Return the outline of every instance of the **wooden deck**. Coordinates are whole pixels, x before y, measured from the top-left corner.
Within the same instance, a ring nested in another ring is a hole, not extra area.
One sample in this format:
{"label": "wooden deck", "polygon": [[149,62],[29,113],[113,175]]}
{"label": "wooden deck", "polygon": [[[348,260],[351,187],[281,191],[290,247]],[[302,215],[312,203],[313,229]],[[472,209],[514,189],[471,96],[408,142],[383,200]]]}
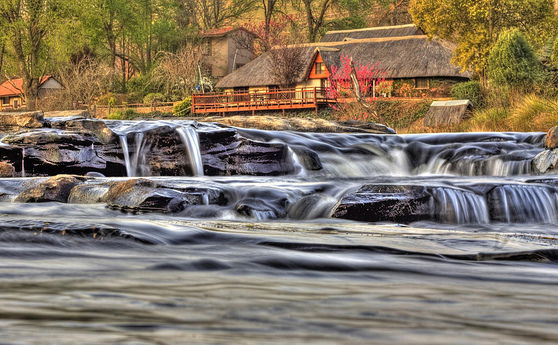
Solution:
{"label": "wooden deck", "polygon": [[303,89],[294,89],[263,92],[222,93],[196,94],[192,96],[192,114],[220,113],[241,112],[249,112],[277,110],[312,109],[317,110],[320,106],[329,104],[334,101],[326,97],[325,89],[319,88],[305,88]]}

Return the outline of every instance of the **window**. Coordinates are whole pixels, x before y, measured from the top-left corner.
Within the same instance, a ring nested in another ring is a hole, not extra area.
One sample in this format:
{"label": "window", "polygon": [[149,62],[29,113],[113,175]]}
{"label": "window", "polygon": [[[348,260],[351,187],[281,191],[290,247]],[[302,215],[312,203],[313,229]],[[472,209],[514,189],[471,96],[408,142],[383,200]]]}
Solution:
{"label": "window", "polygon": [[415,88],[418,89],[428,89],[429,87],[429,79],[425,78],[416,78],[415,81]]}
{"label": "window", "polygon": [[207,56],[211,56],[212,54],[212,45],[210,40],[208,40],[203,43],[203,55]]}
{"label": "window", "polygon": [[323,63],[317,62],[315,65],[315,72],[318,76],[319,75],[323,73],[324,66]]}

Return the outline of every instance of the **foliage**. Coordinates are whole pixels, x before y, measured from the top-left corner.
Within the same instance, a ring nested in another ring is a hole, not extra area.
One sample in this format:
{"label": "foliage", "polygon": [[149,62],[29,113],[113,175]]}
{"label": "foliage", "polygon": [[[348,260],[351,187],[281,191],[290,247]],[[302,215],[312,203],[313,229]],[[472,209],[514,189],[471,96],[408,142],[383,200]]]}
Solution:
{"label": "foliage", "polygon": [[109,114],[107,118],[113,120],[131,120],[144,116],[141,114],[136,112],[135,110],[131,109],[124,109],[126,110],[121,110],[113,112],[114,113]]}
{"label": "foliage", "polygon": [[328,97],[335,99],[340,97],[343,92],[350,91],[360,100],[361,96],[369,95],[371,94],[374,83],[381,84],[384,80],[383,76],[384,72],[378,69],[376,64],[371,64],[368,65],[356,63],[355,64],[349,56],[343,55],[340,58],[340,67],[333,65],[331,67],[329,82],[329,86],[326,91]]}
{"label": "foliage", "polygon": [[476,109],[484,105],[483,93],[481,84],[477,81],[469,81],[455,84],[451,89],[451,97],[458,99],[466,99],[470,101]]}
{"label": "foliage", "polygon": [[511,112],[510,121],[512,129],[516,131],[546,131],[558,123],[558,100],[548,99],[533,95],[527,95],[513,107]]}
{"label": "foliage", "polygon": [[148,104],[152,106],[153,106],[157,103],[164,102],[166,97],[163,94],[159,93],[149,93],[144,97],[143,102],[144,104]]}
{"label": "foliage", "polygon": [[541,70],[541,64],[537,59],[531,47],[526,40],[523,34],[517,29],[507,31],[503,32],[490,53],[487,67],[488,76],[495,85],[500,86],[509,87],[526,91],[532,89],[536,81],[540,78]]}
{"label": "foliage", "polygon": [[183,117],[190,115],[192,104],[192,97],[188,97],[183,100],[183,101],[179,102],[174,106],[173,111],[174,116],[178,116]]}
{"label": "foliage", "polygon": [[468,120],[464,126],[470,131],[484,132],[497,131],[507,131],[511,130],[509,123],[509,110],[505,108],[501,108],[490,108],[478,111],[475,112],[472,117]]}
{"label": "foliage", "polygon": [[410,11],[414,22],[430,35],[453,41],[458,44],[454,56],[455,63],[464,69],[469,69],[484,77],[488,62],[488,57],[501,32],[516,27],[527,35],[531,43],[538,47],[542,45],[547,37],[555,30],[556,18],[554,14],[553,4],[552,0],[502,0],[495,2],[491,0],[411,0]]}

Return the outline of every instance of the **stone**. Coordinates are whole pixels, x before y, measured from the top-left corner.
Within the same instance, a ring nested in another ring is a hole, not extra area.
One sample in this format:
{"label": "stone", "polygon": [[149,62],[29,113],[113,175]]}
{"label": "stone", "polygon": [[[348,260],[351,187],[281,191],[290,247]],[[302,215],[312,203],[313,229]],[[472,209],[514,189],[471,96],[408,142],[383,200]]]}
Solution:
{"label": "stone", "polygon": [[552,172],[556,171],[557,166],[558,162],[558,147],[557,149],[547,150],[540,153],[534,158],[532,163],[534,172],[539,174],[543,174]]}
{"label": "stone", "polygon": [[15,166],[17,170],[21,171],[21,160],[24,159],[26,176],[51,176],[62,174],[84,175],[90,172],[97,172],[107,176],[126,176],[126,170],[120,145],[116,142],[109,144],[103,143],[92,133],[67,132],[53,129],[39,130],[7,136],[3,138],[3,142],[12,146],[4,147],[0,146],[0,159],[9,161]]}
{"label": "stone", "polygon": [[376,185],[365,185],[355,192],[347,195],[341,200],[334,210],[332,217],[359,221],[372,222],[385,222],[408,223],[427,220],[433,220],[432,209],[432,197],[427,188],[422,186]]}
{"label": "stone", "polygon": [[86,180],[85,178],[76,176],[66,175],[59,175],[50,178],[43,182],[22,191],[15,199],[16,202],[27,203],[57,202],[66,203],[71,192],[74,187]]}
{"label": "stone", "polygon": [[4,161],[0,161],[0,177],[15,177],[16,175],[16,170],[12,164],[12,163]]}
{"label": "stone", "polygon": [[35,111],[31,112],[0,112],[0,131],[5,133],[14,132],[30,129],[40,128],[44,127],[45,123],[44,116],[43,112],[39,111]]}
{"label": "stone", "polygon": [[545,147],[548,149],[553,149],[558,148],[558,126],[555,126],[550,129],[547,133],[545,141]]}
{"label": "stone", "polygon": [[92,133],[98,138],[101,143],[106,144],[113,143],[118,141],[118,136],[107,126],[105,122],[101,121],[92,120],[86,119],[72,119],[68,120],[51,122],[51,127],[67,131],[81,133]]}
{"label": "stone", "polygon": [[286,145],[279,143],[269,143],[252,140],[239,135],[235,129],[203,132],[199,132],[200,140],[200,147],[206,175],[215,176],[249,175],[256,176],[272,176],[285,175],[294,171],[294,167]]}
{"label": "stone", "polygon": [[125,212],[149,212],[172,213],[182,211],[189,202],[187,195],[176,190],[164,188],[160,188],[152,181],[141,179],[134,179],[121,182],[116,182],[111,185],[106,195],[102,198],[107,204],[109,208],[121,210]]}

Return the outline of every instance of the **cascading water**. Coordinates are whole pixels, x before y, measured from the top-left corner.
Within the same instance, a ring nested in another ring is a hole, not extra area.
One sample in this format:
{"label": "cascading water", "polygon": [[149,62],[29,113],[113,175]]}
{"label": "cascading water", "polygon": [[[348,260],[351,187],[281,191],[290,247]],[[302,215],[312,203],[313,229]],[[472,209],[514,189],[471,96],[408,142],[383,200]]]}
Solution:
{"label": "cascading water", "polygon": [[493,219],[509,223],[543,223],[545,224],[556,223],[558,219],[558,203],[556,190],[552,188],[544,186],[518,185],[505,185],[496,187],[490,197],[492,206],[494,204]]}
{"label": "cascading water", "polygon": [[132,167],[128,144],[127,135],[120,135],[119,138],[120,144],[122,148],[124,157],[126,170],[127,174],[127,177],[133,177],[134,175],[134,170]]}
{"label": "cascading water", "polygon": [[186,155],[192,169],[193,176],[203,176],[204,172],[203,163],[200,150],[199,137],[197,131],[191,126],[182,126],[176,128],[176,131],[179,135],[186,149]]}
{"label": "cascading water", "polygon": [[487,203],[484,197],[468,191],[452,188],[439,187],[433,189],[433,194],[435,202],[434,210],[440,221],[455,224],[488,224],[490,220]]}

